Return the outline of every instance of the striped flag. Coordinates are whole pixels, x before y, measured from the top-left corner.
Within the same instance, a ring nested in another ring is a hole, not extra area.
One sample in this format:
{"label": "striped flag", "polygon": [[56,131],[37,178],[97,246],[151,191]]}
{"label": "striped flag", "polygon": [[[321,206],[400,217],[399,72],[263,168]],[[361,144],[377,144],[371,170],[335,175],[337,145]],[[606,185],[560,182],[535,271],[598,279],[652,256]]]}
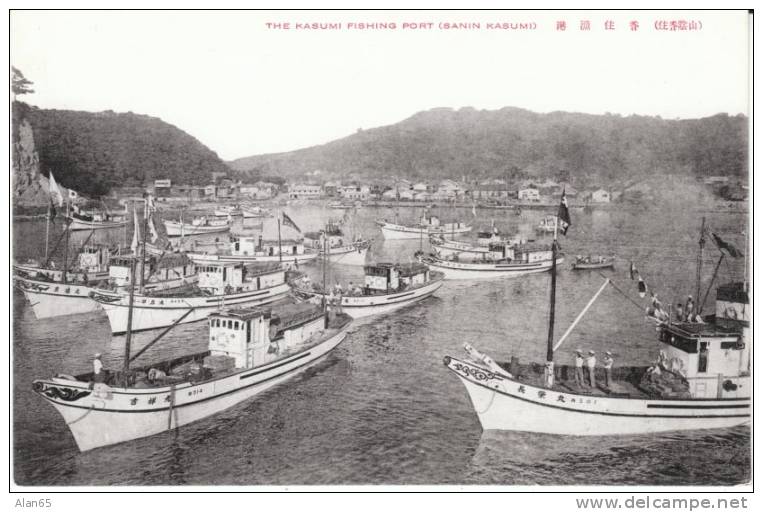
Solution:
{"label": "striped flag", "polygon": [[294,229],[301,234],[301,230],[296,224],[286,213],[282,212],[283,222],[284,226],[288,226],[293,228]]}

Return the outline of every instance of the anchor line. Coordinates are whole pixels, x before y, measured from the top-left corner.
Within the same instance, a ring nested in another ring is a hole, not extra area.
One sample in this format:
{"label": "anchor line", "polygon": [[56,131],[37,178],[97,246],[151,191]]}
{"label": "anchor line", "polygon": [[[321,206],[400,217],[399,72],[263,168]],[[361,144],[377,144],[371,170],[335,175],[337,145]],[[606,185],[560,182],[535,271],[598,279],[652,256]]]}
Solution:
{"label": "anchor line", "polygon": [[476,411],[476,407],[475,410],[479,416],[487,412],[491,407],[494,401],[494,399],[497,393],[496,390],[491,390],[492,392],[489,403],[488,404],[482,411]]}
{"label": "anchor line", "polygon": [[596,272],[603,278],[609,280],[609,284],[619,293],[629,301],[637,308],[643,313],[645,307],[639,304],[626,293],[617,286],[613,281],[611,277],[606,276],[600,272]]}
{"label": "anchor line", "polygon": [[72,425],[80,421],[90,414],[94,409],[95,405],[96,404],[91,404],[91,406],[86,412],[76,419],[72,421],[67,423],[67,425]]}

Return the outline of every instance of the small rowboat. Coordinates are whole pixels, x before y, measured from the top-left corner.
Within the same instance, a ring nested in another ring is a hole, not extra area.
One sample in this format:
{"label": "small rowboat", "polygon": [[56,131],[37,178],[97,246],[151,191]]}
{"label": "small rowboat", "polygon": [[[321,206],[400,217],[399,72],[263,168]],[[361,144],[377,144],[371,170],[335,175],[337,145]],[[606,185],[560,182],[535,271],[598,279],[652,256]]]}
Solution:
{"label": "small rowboat", "polygon": [[582,260],[578,260],[573,263],[572,268],[574,270],[588,270],[593,269],[614,268],[615,258],[611,257],[609,258],[601,258],[601,261],[596,260],[594,261],[590,260],[588,261]]}

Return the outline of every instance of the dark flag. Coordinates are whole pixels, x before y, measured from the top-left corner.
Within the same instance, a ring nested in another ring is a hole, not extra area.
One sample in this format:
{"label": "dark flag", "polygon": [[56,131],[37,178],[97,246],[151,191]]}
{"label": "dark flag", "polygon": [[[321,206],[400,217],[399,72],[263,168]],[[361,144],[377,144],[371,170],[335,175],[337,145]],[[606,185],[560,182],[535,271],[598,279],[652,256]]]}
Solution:
{"label": "dark flag", "polygon": [[300,229],[296,224],[287,214],[283,213],[282,212],[284,226],[288,226],[294,228],[297,232],[301,233]]}
{"label": "dark flag", "polygon": [[720,238],[717,234],[713,233],[712,234],[713,239],[718,248],[722,251],[726,251],[731,257],[738,258],[744,256],[733,244],[726,242]]}
{"label": "dark flag", "polygon": [[567,229],[571,226],[571,222],[566,195],[566,190],[563,190],[561,201],[559,208],[558,214],[557,216],[559,220],[559,231],[566,236]]}
{"label": "dark flag", "polygon": [[645,297],[647,291],[647,287],[642,278],[640,276],[637,284],[638,288],[639,295],[641,298]]}

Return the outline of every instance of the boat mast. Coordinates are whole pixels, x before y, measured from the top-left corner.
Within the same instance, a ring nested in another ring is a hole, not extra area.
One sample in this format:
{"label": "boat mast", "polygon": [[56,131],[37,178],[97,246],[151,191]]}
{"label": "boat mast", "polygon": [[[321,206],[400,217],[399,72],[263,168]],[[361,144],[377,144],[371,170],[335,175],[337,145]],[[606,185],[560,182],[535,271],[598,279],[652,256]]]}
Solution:
{"label": "boat mast", "polygon": [[46,220],[46,225],[45,248],[45,261],[49,260],[48,259],[49,249],[49,230],[50,226],[51,208],[51,201],[49,200],[48,202]]}
{"label": "boat mast", "polygon": [[142,245],[143,247],[141,257],[140,291],[142,293],[144,288],[145,282],[145,275],[146,253],[147,236],[148,226],[149,204],[148,196],[146,197],[144,207],[143,236]]}
{"label": "boat mast", "polygon": [[[126,379],[126,374],[129,370],[130,360],[131,343],[133,310],[135,286],[136,278],[135,280],[136,264],[137,257],[133,257],[131,260],[131,268],[130,273],[131,279],[128,306],[128,314],[125,344],[123,368],[123,372],[125,373],[125,381]],[[133,215],[137,215],[137,214],[134,202]]]}
{"label": "boat mast", "polygon": [[696,274],[696,294],[695,296],[697,301],[699,300],[701,289],[701,271],[703,255],[703,251],[705,243],[705,217],[703,216],[702,220],[699,243],[699,249],[697,261]]}
{"label": "boat mast", "polygon": [[62,279],[63,284],[67,284],[68,253],[69,246],[70,240],[70,232],[71,220],[69,216],[70,215],[69,206],[71,202],[67,201],[66,225],[65,227],[66,231],[66,236],[64,252],[64,257]]}
{"label": "boat mast", "polygon": [[[281,222],[280,218],[281,217],[277,218],[278,232],[278,248],[279,264],[282,264],[282,252],[281,231]],[[324,256],[325,258],[325,253]]]}
{"label": "boat mast", "polygon": [[549,323],[548,329],[546,367],[547,371],[546,376],[546,387],[553,387],[554,377],[554,344],[553,340],[554,334],[555,310],[556,280],[557,266],[556,262],[557,258],[556,255],[557,235],[559,219],[557,215],[554,228],[554,235],[552,245],[551,285],[550,296]]}

